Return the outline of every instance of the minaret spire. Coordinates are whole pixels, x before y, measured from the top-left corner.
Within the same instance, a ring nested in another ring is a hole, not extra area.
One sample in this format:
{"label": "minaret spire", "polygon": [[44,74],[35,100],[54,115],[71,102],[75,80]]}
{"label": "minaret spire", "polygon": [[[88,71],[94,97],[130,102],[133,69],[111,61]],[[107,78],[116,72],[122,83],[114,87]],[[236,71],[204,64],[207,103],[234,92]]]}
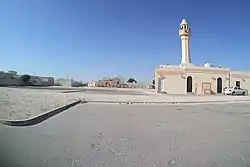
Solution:
{"label": "minaret spire", "polygon": [[182,55],[181,64],[189,64],[191,63],[190,52],[190,45],[191,29],[189,27],[187,22],[186,19],[182,19],[179,30],[179,35],[181,38],[182,51]]}

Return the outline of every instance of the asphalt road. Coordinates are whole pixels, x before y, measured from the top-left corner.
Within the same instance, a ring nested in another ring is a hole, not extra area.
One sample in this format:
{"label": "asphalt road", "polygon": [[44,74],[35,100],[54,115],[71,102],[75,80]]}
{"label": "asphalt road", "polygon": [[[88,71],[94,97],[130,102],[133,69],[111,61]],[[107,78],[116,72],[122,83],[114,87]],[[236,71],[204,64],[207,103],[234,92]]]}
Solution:
{"label": "asphalt road", "polygon": [[7,167],[84,167],[159,167],[174,166],[191,167],[198,166],[215,167],[219,166],[232,167],[250,167],[250,104],[238,103],[240,104],[228,104],[185,106],[124,105],[82,104],[53,117],[42,123],[31,127],[8,127],[4,125],[0,125],[0,166]]}

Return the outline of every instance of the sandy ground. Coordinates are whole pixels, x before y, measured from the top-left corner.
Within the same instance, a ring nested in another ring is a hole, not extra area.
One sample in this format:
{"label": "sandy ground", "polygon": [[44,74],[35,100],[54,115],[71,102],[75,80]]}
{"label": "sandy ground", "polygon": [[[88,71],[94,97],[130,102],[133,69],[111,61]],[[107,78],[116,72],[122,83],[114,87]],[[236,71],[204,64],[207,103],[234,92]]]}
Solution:
{"label": "sandy ground", "polygon": [[68,94],[61,94],[60,95],[58,91],[40,90],[34,90],[24,89],[8,88],[0,87],[0,118],[5,119],[10,119],[15,120],[29,118],[33,116],[38,115],[45,112],[53,109],[57,107],[62,106],[69,103],[78,100],[73,95],[69,96]]}
{"label": "sandy ground", "polygon": [[42,123],[32,127],[18,128],[0,125],[1,138],[0,139],[0,166],[9,167],[17,166],[22,167],[99,167],[250,167],[250,104],[205,105],[183,106],[178,105],[174,106],[146,105],[124,105],[80,104]]}
{"label": "sandy ground", "polygon": [[68,104],[77,100],[98,101],[118,101],[141,102],[162,102],[160,103],[167,102],[184,102],[221,101],[246,100],[250,100],[250,96],[192,96],[174,95],[155,94],[153,90],[134,89],[96,88],[75,89],[63,88],[41,88],[37,87],[23,88],[10,88],[0,87],[0,118],[3,119],[15,120],[24,119],[36,116],[42,113],[46,112],[55,108],[61,106]]}

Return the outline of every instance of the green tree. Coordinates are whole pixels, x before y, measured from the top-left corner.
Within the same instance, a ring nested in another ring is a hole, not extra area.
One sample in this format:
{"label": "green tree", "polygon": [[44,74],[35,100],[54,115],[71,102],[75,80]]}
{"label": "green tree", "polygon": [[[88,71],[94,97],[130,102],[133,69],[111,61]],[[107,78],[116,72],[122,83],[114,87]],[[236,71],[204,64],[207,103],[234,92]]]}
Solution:
{"label": "green tree", "polygon": [[129,78],[127,82],[128,83],[137,83],[137,81],[133,78]]}
{"label": "green tree", "polygon": [[21,81],[25,84],[27,84],[31,78],[30,76],[25,74],[26,75],[22,75],[21,77]]}
{"label": "green tree", "polygon": [[152,88],[155,89],[155,79],[153,79],[152,82]]}

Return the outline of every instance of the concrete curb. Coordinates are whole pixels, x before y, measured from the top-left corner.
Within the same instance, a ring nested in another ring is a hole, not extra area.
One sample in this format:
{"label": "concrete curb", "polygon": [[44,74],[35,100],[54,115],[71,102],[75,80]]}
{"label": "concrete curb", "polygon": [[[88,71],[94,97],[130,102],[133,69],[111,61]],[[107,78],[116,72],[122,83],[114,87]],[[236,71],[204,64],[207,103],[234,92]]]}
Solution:
{"label": "concrete curb", "polygon": [[67,105],[60,107],[39,115],[31,118],[20,120],[8,120],[0,119],[0,123],[3,124],[10,126],[31,126],[42,122],[50,118],[51,117],[60,113],[80,103],[100,103],[119,104],[196,104],[223,103],[229,103],[246,102],[250,102],[250,100],[236,100],[212,101],[178,101],[160,102],[140,101],[123,101],[95,100],[79,100],[77,101],[76,101]]}
{"label": "concrete curb", "polygon": [[229,103],[244,102],[250,102],[250,100],[225,100],[217,101],[219,100],[215,101],[175,101],[163,102],[157,101],[153,102],[147,101],[123,101],[107,100],[84,100],[83,103],[100,103],[117,104],[198,104],[215,103],[227,103],[231,102]]}
{"label": "concrete curb", "polygon": [[47,112],[31,118],[20,120],[8,120],[0,119],[0,123],[3,124],[10,126],[29,126],[37,124],[42,122],[48,119],[53,116],[58,114],[76,105],[82,102],[83,101],[79,100],[78,101],[62,106]]}

